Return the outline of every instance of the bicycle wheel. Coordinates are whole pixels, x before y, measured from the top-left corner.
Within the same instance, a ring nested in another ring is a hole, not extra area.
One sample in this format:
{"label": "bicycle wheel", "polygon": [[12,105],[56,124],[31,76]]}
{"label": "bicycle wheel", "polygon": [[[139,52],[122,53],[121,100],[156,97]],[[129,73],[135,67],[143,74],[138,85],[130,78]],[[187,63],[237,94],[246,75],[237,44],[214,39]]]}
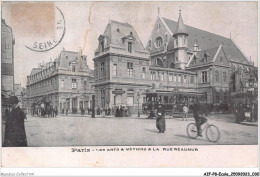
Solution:
{"label": "bicycle wheel", "polygon": [[186,129],[188,136],[193,139],[197,138],[198,134],[197,133],[197,128],[195,123],[192,123],[188,124],[188,125]]}
{"label": "bicycle wheel", "polygon": [[207,139],[211,142],[216,142],[218,141],[220,137],[220,133],[218,128],[214,125],[209,125],[206,130],[206,135]]}

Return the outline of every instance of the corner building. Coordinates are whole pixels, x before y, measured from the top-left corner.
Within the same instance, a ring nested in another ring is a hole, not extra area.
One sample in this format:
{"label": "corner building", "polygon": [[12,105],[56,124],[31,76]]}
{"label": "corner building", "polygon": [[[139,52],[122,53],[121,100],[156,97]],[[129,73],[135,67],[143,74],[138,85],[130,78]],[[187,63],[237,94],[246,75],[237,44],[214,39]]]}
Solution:
{"label": "corner building", "polygon": [[[161,17],[158,13],[157,19],[149,37],[147,45],[144,47],[134,29],[130,24],[110,21],[105,30],[104,34],[99,36],[99,45],[95,53],[94,61],[96,106],[104,108],[110,106],[124,104],[135,107],[137,106],[138,95],[141,94],[140,104],[146,101],[144,92],[148,90],[158,91],[167,90],[171,91],[177,88],[181,91],[188,92],[196,92],[205,93],[208,103],[213,104],[226,103],[230,103],[230,96],[232,92],[237,92],[242,88],[241,83],[247,82],[245,79],[254,66],[230,37],[228,38],[192,27],[184,24],[180,10],[178,22]],[[244,83],[242,87],[248,87],[248,83]]]}
{"label": "corner building", "polygon": [[87,109],[90,108],[92,103],[91,98],[94,93],[93,84],[94,80],[93,71],[88,67],[87,62],[87,56],[82,55],[82,51],[76,52],[62,50],[58,57],[53,61],[47,63],[39,64],[38,68],[33,68],[30,75],[27,78],[27,109],[32,110],[36,106],[44,102],[48,105],[45,106],[51,105],[58,108],[59,112],[63,109],[68,109],[70,113],[79,113],[81,108]]}

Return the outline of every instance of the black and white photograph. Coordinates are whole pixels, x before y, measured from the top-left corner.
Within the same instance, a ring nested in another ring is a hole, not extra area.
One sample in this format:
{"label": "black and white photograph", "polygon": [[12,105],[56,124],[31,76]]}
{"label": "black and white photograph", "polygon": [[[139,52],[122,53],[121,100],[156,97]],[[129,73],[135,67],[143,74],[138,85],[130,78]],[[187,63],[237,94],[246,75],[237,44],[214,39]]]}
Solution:
{"label": "black and white photograph", "polygon": [[224,145],[258,145],[258,2],[183,2],[179,1],[167,2],[148,1],[144,2],[87,2],[57,1],[27,2],[3,1],[1,7],[1,137],[3,150],[14,147],[31,148],[73,147],[100,147],[109,148],[110,146],[138,148],[149,147],[163,147],[172,148],[185,146],[187,151],[195,151],[197,146],[220,148]]}

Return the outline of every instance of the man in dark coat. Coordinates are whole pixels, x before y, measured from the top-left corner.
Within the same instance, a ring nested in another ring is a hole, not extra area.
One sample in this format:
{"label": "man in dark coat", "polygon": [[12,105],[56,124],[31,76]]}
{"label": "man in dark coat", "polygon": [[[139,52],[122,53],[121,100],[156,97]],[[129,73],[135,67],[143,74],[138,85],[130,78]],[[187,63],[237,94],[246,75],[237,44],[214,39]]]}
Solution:
{"label": "man in dark coat", "polygon": [[156,122],[156,126],[159,131],[159,133],[164,133],[166,128],[165,121],[165,111],[163,105],[159,103],[157,109],[157,115]]}
{"label": "man in dark coat", "polygon": [[18,105],[18,99],[16,96],[12,96],[10,99],[10,103],[12,104],[12,109],[8,115],[6,122],[5,133],[4,147],[23,147],[27,146],[27,142],[25,129],[24,124],[25,114],[22,110]]}
{"label": "man in dark coat", "polygon": [[206,121],[207,123],[207,119],[201,115],[204,115],[202,114],[206,115],[208,111],[206,110],[205,109],[205,108],[199,101],[198,99],[194,105],[194,111],[193,115],[196,123],[197,128],[197,132],[198,136],[202,136],[201,128],[201,124],[202,126]]}

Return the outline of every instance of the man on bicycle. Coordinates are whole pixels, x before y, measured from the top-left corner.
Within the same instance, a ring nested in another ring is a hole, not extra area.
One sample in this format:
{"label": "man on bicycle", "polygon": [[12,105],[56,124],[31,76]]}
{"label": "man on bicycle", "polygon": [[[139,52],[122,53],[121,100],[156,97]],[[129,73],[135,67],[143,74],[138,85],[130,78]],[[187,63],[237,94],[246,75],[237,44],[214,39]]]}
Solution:
{"label": "man on bicycle", "polygon": [[207,110],[205,110],[206,107],[202,105],[198,99],[196,99],[196,103],[194,105],[194,111],[193,115],[196,123],[198,136],[202,136],[201,128],[201,124],[202,126],[206,121],[207,123],[207,119],[204,117],[202,117],[206,115],[204,114],[207,114]]}

